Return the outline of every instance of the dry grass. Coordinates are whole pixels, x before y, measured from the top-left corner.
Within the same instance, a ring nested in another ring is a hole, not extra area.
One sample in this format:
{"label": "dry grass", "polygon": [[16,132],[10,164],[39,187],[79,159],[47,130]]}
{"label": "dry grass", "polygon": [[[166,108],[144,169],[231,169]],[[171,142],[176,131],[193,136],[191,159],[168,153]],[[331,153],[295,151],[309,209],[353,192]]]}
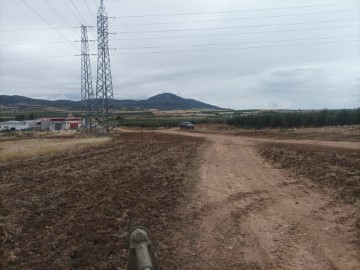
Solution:
{"label": "dry grass", "polygon": [[0,162],[7,162],[9,161],[23,159],[61,152],[68,150],[78,150],[88,146],[105,142],[109,140],[109,138],[52,138],[42,138],[38,139],[33,139],[13,140],[0,142]]}
{"label": "dry grass", "polygon": [[0,133],[0,142],[5,141],[21,140],[25,139],[48,138],[76,138],[80,138],[82,133],[76,130],[68,130],[52,131],[48,130],[46,131],[22,131],[10,132]]}

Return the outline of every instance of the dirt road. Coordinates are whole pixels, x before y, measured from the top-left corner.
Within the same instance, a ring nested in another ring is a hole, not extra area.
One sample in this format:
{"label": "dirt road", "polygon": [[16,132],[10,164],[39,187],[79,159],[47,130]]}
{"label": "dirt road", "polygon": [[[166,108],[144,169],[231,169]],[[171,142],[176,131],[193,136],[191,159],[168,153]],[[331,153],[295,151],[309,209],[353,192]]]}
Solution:
{"label": "dirt road", "polygon": [[[360,256],[354,220],[358,214],[355,206],[341,203],[332,196],[315,187],[309,187],[263,161],[257,153],[256,146],[260,139],[209,134],[190,133],[171,130],[161,132],[205,137],[209,143],[203,148],[202,163],[200,170],[199,196],[200,210],[200,228],[197,233],[198,237],[195,247],[193,263],[184,267],[188,269],[349,269],[360,269]],[[348,147],[358,149],[359,143],[324,142],[286,141],[290,143],[301,143],[327,145],[331,147]]]}

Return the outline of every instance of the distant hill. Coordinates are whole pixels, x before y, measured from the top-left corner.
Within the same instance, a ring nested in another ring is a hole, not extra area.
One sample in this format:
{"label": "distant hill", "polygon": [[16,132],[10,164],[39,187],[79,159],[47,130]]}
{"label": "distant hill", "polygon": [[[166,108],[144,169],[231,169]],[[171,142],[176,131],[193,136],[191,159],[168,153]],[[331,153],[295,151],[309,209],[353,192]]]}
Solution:
{"label": "distant hill", "polygon": [[[192,109],[222,109],[219,107],[215,106],[191,99],[185,99],[174,94],[168,93],[164,93],[162,94],[156,95],[145,100],[114,100],[116,108],[121,109],[131,108],[148,109],[169,110]],[[22,96],[18,96],[0,95],[0,106],[4,106],[9,107],[13,106],[28,107],[36,106],[47,107],[64,108],[81,109],[81,101],[59,100],[53,101],[38,99],[34,99]]]}

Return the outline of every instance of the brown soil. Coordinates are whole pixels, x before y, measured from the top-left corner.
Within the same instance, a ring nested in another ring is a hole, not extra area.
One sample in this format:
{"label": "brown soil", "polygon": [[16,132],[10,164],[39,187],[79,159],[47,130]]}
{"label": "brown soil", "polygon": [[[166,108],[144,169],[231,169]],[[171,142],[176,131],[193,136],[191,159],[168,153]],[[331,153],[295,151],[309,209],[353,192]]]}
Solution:
{"label": "brown soil", "polygon": [[[276,168],[259,157],[257,146],[261,142],[270,140],[188,132],[180,132],[176,130],[162,131],[174,134],[186,134],[190,136],[206,137],[209,142],[204,150],[202,157],[202,165],[199,170],[200,178],[197,204],[199,208],[198,222],[199,228],[194,227],[196,236],[183,253],[189,256],[184,259],[181,269],[314,269],[360,269],[360,248],[358,244],[359,208],[358,204],[348,204],[317,185],[310,186],[290,175],[288,171]],[[342,142],[305,141],[309,148],[318,143],[331,149],[346,145],[351,149],[360,149],[359,143]],[[287,143],[301,144],[305,142],[294,140]],[[192,257],[188,254],[188,250],[192,251]],[[314,161],[314,167],[318,162]]]}
{"label": "brown soil", "polygon": [[252,130],[244,130],[240,131],[235,134],[237,136],[246,136],[264,138],[285,139],[308,140],[333,141],[345,141],[360,142],[360,126],[351,126],[349,127],[326,127],[322,128],[292,129],[274,129]]}
{"label": "brown soil", "polygon": [[308,140],[331,141],[339,141],[360,142],[360,126],[327,127],[315,128],[306,128],[278,129],[269,129],[265,128],[256,130],[257,129],[244,129],[231,127],[224,125],[201,125],[196,127],[196,132],[216,133],[233,135],[238,136],[245,136],[255,138],[266,138],[288,140]]}
{"label": "brown soil", "polygon": [[114,138],[112,142],[100,147],[89,148],[76,153],[72,152],[4,164],[0,165],[1,176],[0,187],[1,202],[0,209],[0,258],[2,269],[124,269],[127,261],[127,252],[125,244],[125,237],[130,227],[141,224],[150,227],[159,262],[163,269],[176,269],[176,261],[175,236],[180,238],[185,221],[177,209],[186,201],[195,182],[188,178],[188,172],[192,172],[193,162],[198,147],[204,139],[169,135],[130,133]]}
{"label": "brown soil", "polygon": [[[150,225],[159,262],[162,269],[264,269],[318,270],[339,269],[360,269],[360,247],[358,241],[359,204],[346,202],[320,185],[310,185],[289,170],[280,168],[264,160],[258,153],[259,144],[276,142],[273,138],[251,138],[247,136],[232,136],[215,133],[202,133],[173,129],[156,131],[158,135],[151,133],[125,133],[106,146],[85,150],[81,152],[0,165],[3,173],[0,190],[3,201],[3,231],[1,235],[4,269],[65,269],[69,268],[92,269],[123,269],[126,264],[126,251],[123,239],[129,226],[140,223]],[[359,142],[277,139],[276,143],[286,143],[297,149],[314,149],[312,168],[321,165],[316,154],[326,148],[326,159],[330,167],[336,164],[339,171],[346,170],[356,173],[357,155],[347,158],[348,154],[360,150]],[[287,150],[294,158],[291,166],[298,166],[299,152]],[[338,156],[331,160],[331,151],[337,151]],[[187,169],[199,166],[196,172]],[[272,147],[271,157],[275,157],[275,151]],[[194,150],[201,144],[199,151]]]}
{"label": "brown soil", "polygon": [[261,146],[260,149],[261,156],[273,163],[279,165],[280,168],[289,170],[299,179],[308,179],[324,187],[329,187],[333,189],[344,199],[348,202],[353,202],[360,199],[360,150],[341,148],[332,148],[321,146],[291,144],[269,143]]}

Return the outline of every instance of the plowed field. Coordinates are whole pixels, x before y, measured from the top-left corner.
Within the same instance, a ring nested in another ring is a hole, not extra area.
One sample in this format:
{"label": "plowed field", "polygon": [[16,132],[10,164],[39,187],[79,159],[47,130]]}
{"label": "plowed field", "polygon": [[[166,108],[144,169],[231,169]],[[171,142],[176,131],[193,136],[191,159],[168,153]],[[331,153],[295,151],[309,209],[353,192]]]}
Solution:
{"label": "plowed field", "polygon": [[335,269],[354,270],[360,269],[359,160],[360,143],[356,134],[343,138],[341,130],[336,129],[336,140],[311,135],[305,139],[301,137],[255,136],[214,132],[189,131],[174,129],[151,132],[119,130],[122,134],[100,145],[21,161],[13,161],[0,165],[2,177],[0,183],[1,261],[4,269],[125,269],[127,260],[125,237],[130,226],[137,225],[148,225],[153,236],[154,246],[161,269],[202,270],[214,269],[267,270],[322,270]]}
{"label": "plowed field", "polygon": [[286,169],[293,173],[299,180],[311,180],[311,182],[325,188],[329,188],[343,199],[350,203],[360,200],[360,151],[358,150],[336,147],[332,148],[321,146],[282,143],[263,144],[260,148],[261,155],[268,161],[278,166],[283,169]]}
{"label": "plowed field", "polygon": [[153,234],[154,246],[158,256],[159,264],[166,269],[175,269],[176,260],[175,237],[181,237],[182,227],[185,222],[177,209],[188,199],[189,189],[193,189],[194,181],[191,176],[197,149],[204,139],[196,138],[148,133],[127,133],[115,138],[109,143],[76,151],[20,161],[15,161],[1,164],[0,194],[1,198],[0,213],[0,269],[8,269],[122,269],[126,267],[127,253],[125,242],[126,234],[131,226],[142,224],[148,226]]}

